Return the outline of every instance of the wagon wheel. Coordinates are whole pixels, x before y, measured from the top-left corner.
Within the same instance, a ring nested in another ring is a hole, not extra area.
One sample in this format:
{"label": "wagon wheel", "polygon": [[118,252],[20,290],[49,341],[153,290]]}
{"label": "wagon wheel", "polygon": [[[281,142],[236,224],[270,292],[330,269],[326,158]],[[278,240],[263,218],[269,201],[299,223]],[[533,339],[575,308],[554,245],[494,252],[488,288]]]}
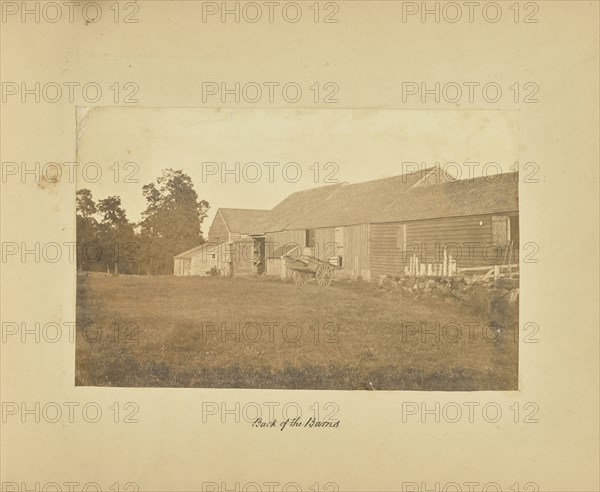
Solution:
{"label": "wagon wheel", "polygon": [[318,285],[322,287],[328,287],[331,283],[333,275],[333,270],[330,266],[326,265],[319,265],[316,270],[315,274],[316,280]]}
{"label": "wagon wheel", "polygon": [[306,275],[301,272],[294,270],[293,270],[292,274],[292,278],[293,282],[296,286],[300,287],[307,283],[308,279]]}

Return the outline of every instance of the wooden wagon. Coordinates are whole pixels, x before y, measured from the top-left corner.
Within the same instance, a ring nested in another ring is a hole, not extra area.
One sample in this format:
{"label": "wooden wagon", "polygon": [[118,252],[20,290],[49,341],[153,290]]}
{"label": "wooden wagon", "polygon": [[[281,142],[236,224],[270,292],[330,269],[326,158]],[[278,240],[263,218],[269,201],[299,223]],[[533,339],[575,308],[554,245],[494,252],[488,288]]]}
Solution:
{"label": "wooden wagon", "polygon": [[322,287],[330,286],[333,276],[334,271],[340,268],[327,262],[311,256],[304,255],[296,257],[292,257],[285,255],[281,257],[285,262],[286,267],[292,270],[292,277],[293,283],[297,286],[304,286],[310,279],[315,279],[317,284]]}

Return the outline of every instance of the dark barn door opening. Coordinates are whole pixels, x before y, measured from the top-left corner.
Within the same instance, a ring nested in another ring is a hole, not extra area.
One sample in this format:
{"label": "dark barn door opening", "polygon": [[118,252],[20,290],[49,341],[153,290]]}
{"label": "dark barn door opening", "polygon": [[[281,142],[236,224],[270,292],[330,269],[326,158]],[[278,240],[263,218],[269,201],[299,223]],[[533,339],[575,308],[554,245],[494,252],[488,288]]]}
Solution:
{"label": "dark barn door opening", "polygon": [[254,264],[256,269],[256,273],[259,275],[264,274],[266,266],[265,245],[265,237],[255,237],[253,243],[253,252]]}

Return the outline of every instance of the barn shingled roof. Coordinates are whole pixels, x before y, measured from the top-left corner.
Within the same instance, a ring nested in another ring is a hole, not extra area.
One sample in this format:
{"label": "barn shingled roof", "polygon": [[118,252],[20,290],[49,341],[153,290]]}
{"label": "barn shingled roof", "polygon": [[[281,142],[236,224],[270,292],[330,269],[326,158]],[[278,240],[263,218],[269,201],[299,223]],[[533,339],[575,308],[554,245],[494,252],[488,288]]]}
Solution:
{"label": "barn shingled roof", "polygon": [[425,185],[415,187],[374,216],[372,222],[378,223],[385,222],[396,222],[446,217],[479,215],[518,211],[518,173],[514,172],[490,176]]}
{"label": "barn shingled roof", "polygon": [[230,232],[244,234],[246,234],[250,232],[255,222],[260,219],[270,211],[266,210],[250,209],[228,208],[218,208]]}
{"label": "barn shingled roof", "polygon": [[402,175],[353,184],[343,183],[304,190],[292,194],[277,205],[261,219],[255,223],[253,230],[255,234],[288,230],[352,225],[370,222],[373,217],[416,184],[432,169],[428,169],[421,172]]}
{"label": "barn shingled roof", "polygon": [[425,176],[427,172],[432,171],[428,169],[421,172],[412,173],[353,184],[344,184],[322,202],[318,208],[318,212],[312,216],[308,228],[313,228],[351,225],[369,223],[375,215],[408,192],[413,186],[418,184]]}
{"label": "barn shingled roof", "polygon": [[321,205],[324,200],[342,186],[342,184],[333,184],[300,191],[291,194],[282,201],[255,223],[252,229],[254,234],[259,234],[278,231],[311,228],[307,224],[311,222],[315,216],[319,214],[322,209]]}

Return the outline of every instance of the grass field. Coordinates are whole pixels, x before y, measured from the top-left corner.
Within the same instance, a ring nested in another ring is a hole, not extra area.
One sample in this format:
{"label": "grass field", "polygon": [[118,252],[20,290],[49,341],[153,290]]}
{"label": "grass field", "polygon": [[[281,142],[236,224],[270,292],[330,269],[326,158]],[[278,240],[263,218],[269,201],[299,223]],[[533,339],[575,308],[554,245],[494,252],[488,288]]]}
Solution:
{"label": "grass field", "polygon": [[[486,308],[476,309],[434,298],[426,301],[406,298],[364,282],[334,282],[328,289],[309,284],[299,289],[290,283],[260,278],[154,277],[79,275],[77,294],[76,384],[88,386],[191,387],[400,390],[517,390],[518,343],[515,338],[516,314],[490,314]],[[491,320],[507,325],[500,334],[488,328]]]}

